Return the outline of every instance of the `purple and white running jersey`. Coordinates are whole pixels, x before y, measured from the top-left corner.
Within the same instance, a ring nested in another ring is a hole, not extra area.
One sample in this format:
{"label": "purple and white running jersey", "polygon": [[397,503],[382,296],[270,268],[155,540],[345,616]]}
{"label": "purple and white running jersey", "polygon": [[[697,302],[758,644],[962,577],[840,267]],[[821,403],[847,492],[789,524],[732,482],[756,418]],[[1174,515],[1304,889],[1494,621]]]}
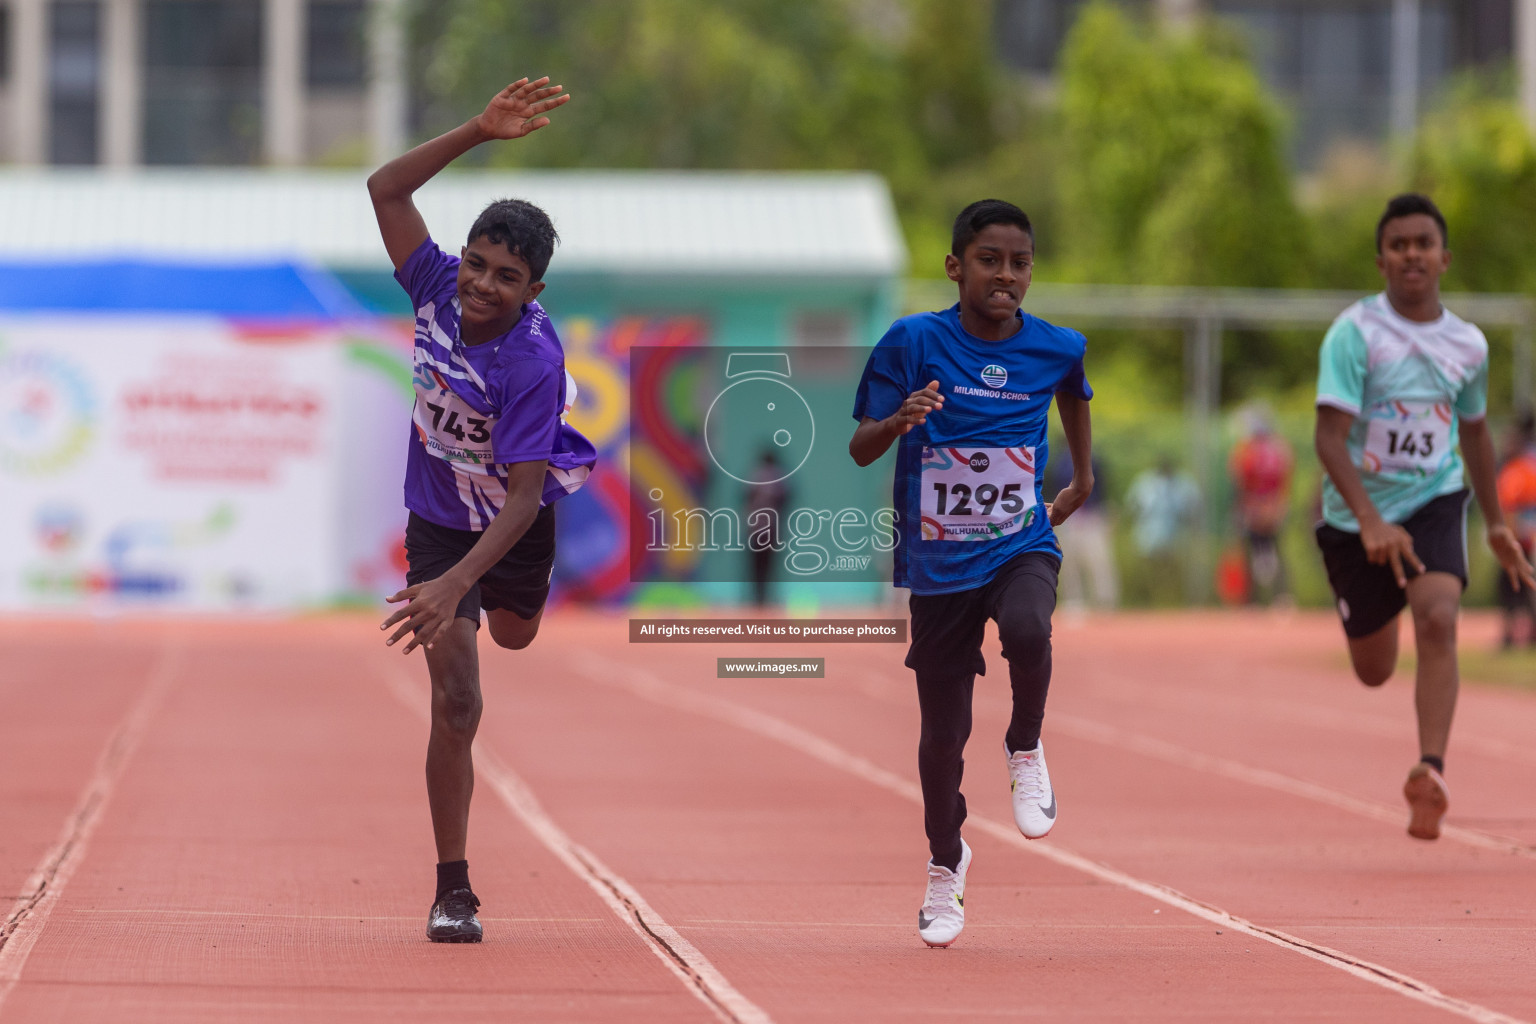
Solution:
{"label": "purple and white running jersey", "polygon": [[521,318],[505,335],[479,345],[467,345],[460,339],[460,306],[455,285],[460,258],[445,253],[428,237],[395,274],[415,307],[413,378],[415,400],[404,492],[406,508],[444,528],[484,531],[506,501],[507,463],[548,460],[540,505],[546,505],[582,487],[597,458],[593,445],[563,421],[575,397],[575,384],[565,370],[563,350],[546,313],[537,302],[525,304]]}

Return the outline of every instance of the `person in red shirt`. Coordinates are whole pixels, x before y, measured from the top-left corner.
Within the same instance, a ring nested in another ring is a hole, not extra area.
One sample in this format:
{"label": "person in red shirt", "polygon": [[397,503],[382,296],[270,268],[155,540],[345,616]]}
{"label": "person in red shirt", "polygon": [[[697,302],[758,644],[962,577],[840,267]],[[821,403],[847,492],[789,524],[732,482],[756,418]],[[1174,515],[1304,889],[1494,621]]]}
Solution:
{"label": "person in red shirt", "polygon": [[[1536,549],[1536,415],[1527,410],[1517,423],[1509,449],[1510,454],[1497,475],[1497,489],[1499,502],[1527,558],[1531,558]],[[1536,648],[1536,593],[1529,588],[1515,589],[1504,573],[1497,576],[1498,601],[1503,612],[1501,643],[1506,650],[1515,646],[1516,621],[1525,619],[1525,644]]]}
{"label": "person in red shirt", "polygon": [[1243,535],[1249,580],[1249,601],[1268,603],[1287,594],[1286,575],[1278,544],[1279,533],[1287,515],[1294,458],[1288,444],[1274,432],[1268,418],[1262,414],[1255,414],[1250,421],[1249,434],[1234,447],[1229,460],[1229,473],[1234,487],[1238,525]]}

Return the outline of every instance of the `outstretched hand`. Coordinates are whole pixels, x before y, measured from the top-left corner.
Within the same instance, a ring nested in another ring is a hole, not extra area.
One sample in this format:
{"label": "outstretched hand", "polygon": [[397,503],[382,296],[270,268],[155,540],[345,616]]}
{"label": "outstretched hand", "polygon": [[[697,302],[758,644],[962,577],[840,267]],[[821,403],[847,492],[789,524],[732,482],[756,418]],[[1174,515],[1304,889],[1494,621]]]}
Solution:
{"label": "outstretched hand", "polygon": [[458,603],[465,593],[464,588],[457,587],[444,576],[433,580],[409,586],[386,599],[390,603],[405,602],[405,606],[396,610],[379,626],[382,631],[399,624],[398,628],[385,642],[389,647],[414,632],[403,653],[408,654],[418,646],[431,647],[453,621]]}
{"label": "outstretched hand", "polygon": [[550,123],[549,118],[541,115],[567,102],[571,96],[561,93],[562,85],[548,85],[550,79],[546,76],[531,82],[526,77],[511,84],[495,95],[477,119],[482,132],[490,138],[508,140],[520,138]]}
{"label": "outstretched hand", "polygon": [[1526,588],[1536,589],[1536,576],[1519,542],[1510,528],[1504,525],[1495,525],[1487,530],[1487,541],[1509,579],[1511,584],[1516,591]]}
{"label": "outstretched hand", "polygon": [[1426,570],[1425,565],[1414,551],[1412,537],[1403,526],[1376,519],[1361,522],[1360,538],[1369,562],[1373,564],[1389,566],[1400,589],[1406,587],[1408,578],[1407,569],[1412,568],[1416,574],[1423,574]]}

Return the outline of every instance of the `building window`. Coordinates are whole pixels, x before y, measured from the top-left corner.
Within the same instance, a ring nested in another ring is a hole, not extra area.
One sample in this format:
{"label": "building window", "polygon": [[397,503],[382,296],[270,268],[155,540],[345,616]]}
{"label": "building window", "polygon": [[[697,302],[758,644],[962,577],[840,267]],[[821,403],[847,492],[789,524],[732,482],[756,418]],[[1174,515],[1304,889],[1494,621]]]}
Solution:
{"label": "building window", "polygon": [[1043,75],[1054,72],[1061,47],[1085,0],[999,0],[994,9],[995,29],[999,56],[1009,66],[1019,70]]}
{"label": "building window", "polygon": [[10,10],[8,5],[0,5],[0,84],[6,84],[9,80],[10,30]]}
{"label": "building window", "polygon": [[[1321,6],[1277,3],[1272,0],[1216,0],[1214,10],[1242,27],[1249,41],[1257,69],[1269,87],[1283,99],[1294,113],[1293,158],[1302,167],[1316,167],[1334,144],[1347,139],[1384,140],[1391,130],[1392,0]],[[1455,55],[1452,12],[1449,0],[1420,0],[1416,95],[1420,111],[1425,110],[1450,72]]]}
{"label": "building window", "polygon": [[306,76],[308,86],[323,88],[359,88],[365,84],[367,71],[366,26],[368,7],[366,0],[312,0],[308,9]]}
{"label": "building window", "polygon": [[144,156],[148,164],[251,164],[259,161],[262,141],[261,70],[263,24],[261,0],[149,0],[145,3]]}
{"label": "building window", "polygon": [[49,32],[48,77],[50,125],[49,136],[49,159],[52,164],[80,165],[96,164],[99,114],[100,67],[100,7],[97,0],[59,0],[49,6]]}

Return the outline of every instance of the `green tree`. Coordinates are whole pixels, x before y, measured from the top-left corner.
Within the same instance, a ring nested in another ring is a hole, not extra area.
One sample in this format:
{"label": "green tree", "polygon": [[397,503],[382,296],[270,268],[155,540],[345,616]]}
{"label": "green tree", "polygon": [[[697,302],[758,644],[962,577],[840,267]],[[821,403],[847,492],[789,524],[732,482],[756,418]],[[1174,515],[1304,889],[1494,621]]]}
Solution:
{"label": "green tree", "polygon": [[553,167],[748,169],[871,169],[885,175],[899,195],[918,195],[934,170],[983,157],[995,143],[996,82],[990,41],[991,3],[976,1],[957,6],[937,0],[890,0],[883,4],[802,0],[522,0],[442,0],[419,8],[417,37],[426,41],[425,82],[437,115],[429,131],[470,115],[511,73],[550,74],[576,101],[560,111],[561,130],[541,137],[539,146],[495,149],[491,161]]}
{"label": "green tree", "polygon": [[1305,230],[1295,204],[1281,145],[1281,117],[1233,36],[1212,21],[1189,33],[1170,33],[1154,20],[1139,18],[1104,0],[1096,0],[1082,12],[1065,46],[1061,66],[1061,111],[1064,153],[1060,165],[1064,241],[1075,276],[1089,281],[1160,284],[1279,286],[1295,283],[1304,272]]}
{"label": "green tree", "polygon": [[1447,218],[1454,260],[1445,287],[1478,291],[1536,291],[1536,266],[1529,258],[1532,237],[1536,237],[1536,147],[1515,103],[1476,81],[1466,81],[1454,89],[1444,104],[1423,120],[1413,154],[1413,186],[1433,197]]}

